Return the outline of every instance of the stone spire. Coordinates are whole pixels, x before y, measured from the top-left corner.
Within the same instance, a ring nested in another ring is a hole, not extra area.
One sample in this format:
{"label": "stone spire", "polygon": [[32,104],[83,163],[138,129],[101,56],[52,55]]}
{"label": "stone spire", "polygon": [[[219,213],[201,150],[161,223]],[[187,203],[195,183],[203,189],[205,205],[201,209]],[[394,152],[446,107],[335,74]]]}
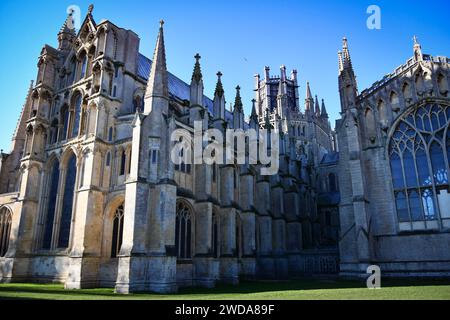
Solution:
{"label": "stone spire", "polygon": [[318,97],[319,96],[315,95],[315,113],[317,117],[320,117],[320,107]]}
{"label": "stone spire", "polygon": [[413,48],[414,52],[414,55],[415,61],[423,61],[422,47],[421,46],[416,35],[415,34],[413,38],[414,44]]}
{"label": "stone spire", "polygon": [[343,41],[343,45],[342,52],[338,52],[339,62],[339,88],[341,99],[341,109],[343,112],[348,109],[355,105],[356,98],[358,94],[358,91],[356,77],[352,65],[350,54],[349,52],[347,39],[344,36]]}
{"label": "stone spire", "polygon": [[241,112],[239,113],[243,112],[243,107],[242,100],[240,94],[240,89],[241,89],[239,85],[236,88],[236,94],[234,107],[234,111]]}
{"label": "stone spire", "polygon": [[34,82],[35,81],[31,80],[30,84],[24,105],[23,106],[22,111],[19,118],[17,123],[16,128],[12,137],[11,151],[13,151],[14,150],[16,146],[18,141],[21,141],[23,146],[24,139],[25,141],[26,129],[26,123],[29,117],[31,110],[32,105],[31,100],[32,91],[33,91]]}
{"label": "stone spire", "polygon": [[223,74],[219,71],[217,74],[218,79],[217,82],[214,96],[213,107],[214,115],[214,119],[225,119],[225,111],[226,105],[223,86],[221,80],[221,78]]}
{"label": "stone spire", "polygon": [[310,88],[310,85],[308,81],[307,83],[306,90],[305,107],[305,111],[309,111],[313,110],[314,100],[313,100]]}
{"label": "stone spire", "polygon": [[76,36],[76,32],[74,24],[73,15],[73,11],[74,10],[70,11],[67,17],[58,34],[58,42],[59,44],[58,49],[61,50],[69,50],[71,44],[73,40]]}
{"label": "stone spire", "polygon": [[149,114],[154,108],[158,107],[162,108],[161,113],[167,113],[168,109],[168,78],[167,71],[163,29],[164,21],[161,19],[160,24],[159,33],[157,39],[156,46],[154,52],[151,68],[146,90],[145,99],[144,113]]}
{"label": "stone spire", "polygon": [[200,63],[201,56],[197,53],[194,57],[196,60],[192,77],[192,81],[194,81],[198,83],[202,80],[202,75]]}
{"label": "stone spire", "polygon": [[203,83],[203,78],[201,70],[200,63],[201,56],[197,53],[194,57],[196,61],[195,64],[190,87],[190,100],[191,106],[202,106],[203,104],[203,92],[204,88]]}
{"label": "stone spire", "polygon": [[257,121],[258,117],[256,110],[256,99],[252,99],[252,109],[250,117],[250,119],[253,119]]}
{"label": "stone spire", "polygon": [[75,36],[76,34],[73,17],[73,9],[68,15],[59,32],[59,34],[66,33],[71,34]]}
{"label": "stone spire", "polygon": [[224,75],[219,71],[217,74],[218,80],[216,86],[215,92],[215,96],[222,97],[224,95],[224,91],[222,82],[221,81],[221,77]]}
{"label": "stone spire", "polygon": [[343,59],[342,62],[343,68],[345,68],[347,67],[352,69],[352,64],[349,50],[348,46],[348,42],[346,37],[344,37],[343,40],[342,59]]}
{"label": "stone spire", "polygon": [[327,112],[325,104],[324,99],[322,99],[321,115],[321,117],[326,118],[328,118],[329,117]]}

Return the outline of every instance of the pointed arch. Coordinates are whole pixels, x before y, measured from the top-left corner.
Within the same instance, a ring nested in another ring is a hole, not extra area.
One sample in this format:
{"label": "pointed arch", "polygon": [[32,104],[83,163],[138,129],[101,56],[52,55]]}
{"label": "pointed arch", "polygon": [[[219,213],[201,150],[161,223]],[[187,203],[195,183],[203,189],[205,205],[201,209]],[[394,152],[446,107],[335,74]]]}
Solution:
{"label": "pointed arch", "polygon": [[442,72],[439,72],[438,77],[437,75],[437,80],[439,91],[439,92],[442,96],[446,97],[448,96],[449,88],[447,78]]}
{"label": "pointed arch", "polygon": [[59,161],[55,155],[49,162],[48,172],[47,176],[46,193],[46,203],[44,215],[44,228],[43,233],[42,248],[47,250],[51,248],[52,244],[54,225],[56,212],[57,198],[58,191],[60,178],[60,168]]}
{"label": "pointed arch", "polygon": [[119,255],[121,248],[123,239],[124,217],[124,203],[120,204],[115,211],[113,218],[112,238],[111,243],[111,258],[115,258]]}
{"label": "pointed arch", "polygon": [[365,111],[365,121],[366,133],[366,137],[372,142],[373,142],[376,136],[376,131],[374,114],[371,108],[367,108]]}
{"label": "pointed arch", "polygon": [[12,212],[8,207],[4,206],[0,208],[0,257],[4,257],[8,251],[11,233],[12,219]]}
{"label": "pointed arch", "polygon": [[178,199],[176,206],[176,214],[175,237],[175,243],[177,254],[177,258],[180,260],[191,260],[193,253],[192,247],[193,242],[194,226],[194,211],[191,205],[187,201],[183,199]]}
{"label": "pointed arch", "polygon": [[77,158],[74,152],[71,150],[64,154],[61,161],[61,165],[63,169],[64,175],[63,173],[64,183],[62,189],[62,202],[59,225],[58,234],[58,248],[67,248],[69,244],[69,239],[71,228],[71,223],[73,214],[75,193],[76,182],[77,172]]}
{"label": "pointed arch", "polygon": [[445,132],[450,125],[450,117],[444,116],[450,112],[448,105],[428,103],[420,105],[414,109],[407,112],[398,120],[390,135],[389,148],[389,155],[393,187],[398,219],[401,224],[409,223],[409,229],[420,228],[436,228],[436,223],[430,225],[429,221],[438,221],[446,216],[445,203],[450,200],[449,194],[441,190],[448,190],[449,186],[448,177],[449,167],[446,161],[445,146],[448,142],[450,135],[445,138]]}
{"label": "pointed arch", "polygon": [[402,93],[404,97],[404,98],[408,103],[412,99],[412,95],[411,88],[410,84],[407,82],[405,82],[402,87]]}

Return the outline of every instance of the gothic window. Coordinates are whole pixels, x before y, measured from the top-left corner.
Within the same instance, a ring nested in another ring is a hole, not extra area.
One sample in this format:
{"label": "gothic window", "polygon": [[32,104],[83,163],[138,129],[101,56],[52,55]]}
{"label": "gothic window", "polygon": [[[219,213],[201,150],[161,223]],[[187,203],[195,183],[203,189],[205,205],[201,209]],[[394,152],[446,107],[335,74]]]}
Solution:
{"label": "gothic window", "polygon": [[417,74],[415,80],[416,90],[418,94],[418,95],[422,95],[424,91],[425,90],[423,77],[419,74]]}
{"label": "gothic window", "polygon": [[86,53],[84,51],[80,58],[81,63],[80,72],[80,80],[84,78],[85,78],[87,71],[88,61],[88,57]]}
{"label": "gothic window", "polygon": [[76,158],[74,154],[72,154],[67,163],[67,166],[65,172],[64,190],[63,199],[59,229],[59,233],[58,248],[67,248],[69,244],[69,237],[70,233],[72,216],[74,195],[76,178],[77,171],[76,162]]}
{"label": "gothic window", "polygon": [[49,181],[48,188],[48,194],[47,207],[45,219],[44,230],[44,235],[42,247],[44,249],[50,249],[53,235],[53,230],[55,214],[56,205],[58,189],[59,182],[60,170],[59,161],[55,159],[50,171],[48,181]]}
{"label": "gothic window", "polygon": [[365,117],[366,133],[368,139],[373,143],[376,135],[375,125],[375,121],[374,117],[373,112],[370,108],[368,108],[365,113]]}
{"label": "gothic window", "polygon": [[407,100],[408,103],[408,100],[412,99],[412,96],[410,86],[408,83],[405,83],[403,86],[402,90],[405,100]]}
{"label": "gothic window", "polygon": [[111,154],[109,151],[106,156],[106,166],[109,167],[111,162]]}
{"label": "gothic window", "polygon": [[75,81],[76,67],[77,66],[76,62],[76,58],[74,56],[71,60],[70,65],[70,78],[68,78],[68,81],[67,86],[69,86]]}
{"label": "gothic window", "polygon": [[[392,90],[390,97],[390,102],[391,106],[394,111],[398,111],[399,109],[399,99],[397,94],[393,91]],[[380,119],[383,120],[387,120],[386,108],[384,108],[384,114],[380,115]]]}
{"label": "gothic window", "polygon": [[58,140],[58,124],[59,124],[57,119],[54,119],[51,126],[50,135],[50,144],[53,144],[57,142]]}
{"label": "gothic window", "polygon": [[5,207],[4,207],[0,209],[0,257],[4,257],[8,251],[10,235],[11,231],[12,217],[12,215],[9,209]]}
{"label": "gothic window", "polygon": [[399,222],[429,221],[438,219],[444,212],[443,204],[447,201],[448,193],[440,192],[449,189],[448,176],[449,169],[448,156],[450,149],[450,107],[436,104],[422,106],[406,114],[397,125],[390,141],[389,150],[393,188]]}
{"label": "gothic window", "polygon": [[111,142],[113,141],[113,129],[111,126],[108,131],[108,141]]}
{"label": "gothic window", "polygon": [[157,162],[157,160],[158,150],[154,149],[152,150],[151,151],[151,162],[152,164],[156,164]]}
{"label": "gothic window", "polygon": [[121,158],[120,167],[120,171],[119,175],[121,176],[125,174],[126,160],[126,154],[125,150],[122,150],[121,152],[121,156],[120,160]]}
{"label": "gothic window", "polygon": [[120,251],[122,243],[123,237],[124,215],[124,206],[122,203],[117,209],[114,216],[113,221],[112,247],[111,248],[111,258],[116,258],[118,255]]}
{"label": "gothic window", "polygon": [[63,140],[67,140],[70,117],[70,114],[67,105],[64,105],[61,109],[61,118],[63,125],[62,131],[60,139]]}
{"label": "gothic window", "polygon": [[72,106],[73,112],[73,117],[71,129],[71,136],[69,137],[73,138],[77,136],[79,131],[81,112],[81,110],[82,98],[80,94],[77,94],[74,100],[73,99],[74,102]]}
{"label": "gothic window", "polygon": [[192,259],[192,222],[193,218],[192,216],[192,212],[188,206],[184,201],[178,201],[177,204],[176,220],[175,237],[175,242],[177,254],[178,259]]}

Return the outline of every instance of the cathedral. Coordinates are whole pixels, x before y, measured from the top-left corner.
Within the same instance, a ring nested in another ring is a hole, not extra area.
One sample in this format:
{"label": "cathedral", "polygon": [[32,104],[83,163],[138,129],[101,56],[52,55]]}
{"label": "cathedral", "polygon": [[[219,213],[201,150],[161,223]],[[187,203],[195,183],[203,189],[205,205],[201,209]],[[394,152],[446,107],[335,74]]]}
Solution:
{"label": "cathedral", "polygon": [[[359,93],[346,38],[339,56],[339,88],[342,112],[333,131],[324,101],[312,94],[307,82],[305,103],[300,103],[299,82],[296,69],[288,74],[285,65],[274,76],[266,66],[263,75],[255,75],[254,99],[248,102],[252,113],[246,117],[238,85],[233,95],[232,109],[227,108],[221,72],[217,72],[216,92],[204,93],[200,54],[195,55],[192,77],[189,85],[168,71],[164,38],[164,21],[160,23],[152,60],[139,53],[140,39],[133,31],[121,28],[106,19],[96,24],[91,5],[80,30],[76,31],[70,14],[58,34],[58,49],[45,44],[38,59],[37,80],[31,84],[14,133],[10,153],[0,152],[0,282],[62,282],[67,289],[110,287],[123,294],[146,291],[169,293],[188,286],[213,287],[219,283],[237,284],[242,280],[270,279],[276,280],[323,275],[364,278],[369,265],[379,265],[384,276],[450,276],[450,190],[448,180],[450,148],[449,58],[426,55],[415,38],[414,57],[370,88]],[[175,163],[171,160],[172,134],[180,128],[194,136],[194,125],[200,121],[205,129],[266,130],[279,138],[278,174],[267,176],[260,174],[261,164],[195,164],[190,161]]]}

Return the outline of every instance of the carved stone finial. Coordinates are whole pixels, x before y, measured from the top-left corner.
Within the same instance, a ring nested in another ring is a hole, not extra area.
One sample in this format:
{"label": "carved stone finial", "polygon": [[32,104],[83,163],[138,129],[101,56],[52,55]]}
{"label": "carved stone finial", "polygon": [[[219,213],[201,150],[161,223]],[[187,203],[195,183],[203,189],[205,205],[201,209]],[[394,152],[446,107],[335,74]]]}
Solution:
{"label": "carved stone finial", "polygon": [[160,28],[163,28],[164,23],[165,23],[163,19],[161,19],[160,22]]}
{"label": "carved stone finial", "polygon": [[88,8],[88,14],[91,15],[93,11],[94,7],[93,3],[92,5],[91,3]]}
{"label": "carved stone finial", "polygon": [[201,59],[201,57],[198,52],[194,57],[195,58],[197,62]]}

